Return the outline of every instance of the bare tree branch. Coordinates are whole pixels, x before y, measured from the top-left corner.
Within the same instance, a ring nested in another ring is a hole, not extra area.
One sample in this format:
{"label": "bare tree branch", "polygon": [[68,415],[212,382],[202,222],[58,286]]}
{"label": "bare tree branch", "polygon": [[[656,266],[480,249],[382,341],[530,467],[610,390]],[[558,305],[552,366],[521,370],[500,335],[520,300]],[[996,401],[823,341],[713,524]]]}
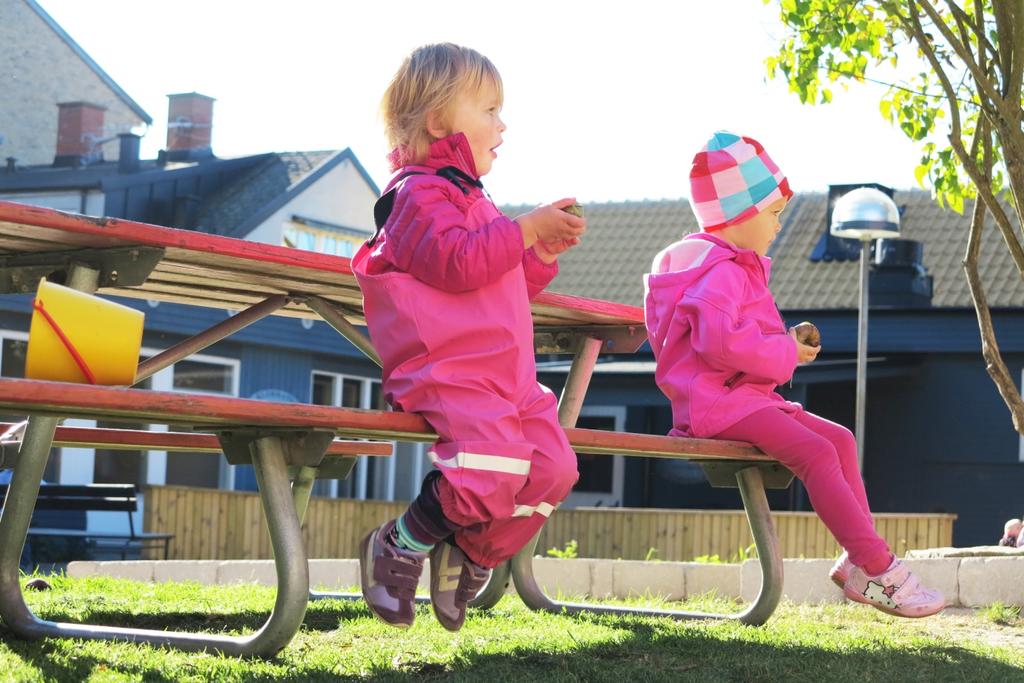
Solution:
{"label": "bare tree branch", "polygon": [[983,356],[986,362],[986,369],[1011,413],[1014,427],[1017,432],[1024,434],[1024,402],[1017,388],[1012,375],[1004,362],[996,339],[988,302],[978,270],[978,260],[980,248],[980,238],[984,227],[986,211],[984,202],[976,198],[969,236],[969,244],[966,257],[963,264],[967,279],[970,293],[978,319]]}
{"label": "bare tree branch", "polygon": [[1022,74],[1024,74],[1024,3],[1019,0],[993,2],[993,11],[996,21],[996,29],[1000,47],[1000,70],[1003,76],[1003,87],[1002,91],[1004,98],[1011,102],[1020,102]]}
{"label": "bare tree branch", "polygon": [[[936,28],[943,36],[957,55],[964,63],[970,71],[975,81],[979,98],[983,103],[987,100],[991,102],[997,116],[997,125],[1001,121],[1004,125],[1016,118],[1013,110],[1008,110],[1006,102],[998,91],[993,88],[991,83],[974,58],[969,48],[961,43],[949,28],[942,20],[941,16],[928,0],[918,1],[910,0],[911,15],[916,17],[917,13],[913,7],[920,7],[932,20]],[[925,46],[926,42],[918,42],[921,47]],[[1021,109],[1018,101],[1016,109]]]}
{"label": "bare tree branch", "polygon": [[[980,66],[985,58],[984,47],[991,47],[986,38],[983,30],[979,32],[976,27],[971,24],[971,20],[967,13],[953,0],[947,0],[947,5],[957,25],[961,40],[965,47],[969,49],[972,42],[971,36],[976,35],[976,41],[979,47],[978,61]],[[994,49],[989,49],[994,57],[996,54]]]}
{"label": "bare tree branch", "polygon": [[[994,330],[990,308],[978,268],[982,232],[985,226],[986,204],[977,198],[974,205],[968,240],[968,245],[963,264],[972,300],[978,320],[983,356],[986,362],[986,369],[1011,413],[1014,427],[1018,433],[1024,434],[1024,402],[1008,368],[1003,361]],[[983,150],[984,179],[988,181],[992,164],[992,146],[987,124],[981,122],[972,142],[972,153],[976,154],[980,140]]]}
{"label": "bare tree branch", "polygon": [[[1024,0],[1009,0],[1004,2],[993,2],[993,9],[996,19],[996,29],[1002,55],[1003,91],[1008,102],[1020,104],[1024,77]],[[1024,111],[1018,108],[1017,120],[1007,129],[997,131],[1004,148],[1004,155],[1010,189],[1018,217],[1018,226],[1024,238],[1024,133],[1021,128]]]}
{"label": "bare tree branch", "polygon": [[[990,183],[978,167],[977,157],[969,154],[963,145],[961,122],[959,110],[955,103],[955,91],[925,35],[919,17],[914,8],[917,4],[928,5],[927,1],[920,3],[911,0],[909,17],[899,16],[909,33],[914,36],[937,76],[950,104],[951,128],[949,139],[954,150],[977,189],[978,195],[984,202],[995,219],[1020,275],[1024,280],[1024,251],[1002,206],[994,195]],[[993,122],[998,128],[1001,135],[1003,129],[998,120]],[[1022,208],[1018,202],[1018,214]],[[979,128],[984,122],[979,119]],[[1001,136],[1006,150],[1005,140]]]}

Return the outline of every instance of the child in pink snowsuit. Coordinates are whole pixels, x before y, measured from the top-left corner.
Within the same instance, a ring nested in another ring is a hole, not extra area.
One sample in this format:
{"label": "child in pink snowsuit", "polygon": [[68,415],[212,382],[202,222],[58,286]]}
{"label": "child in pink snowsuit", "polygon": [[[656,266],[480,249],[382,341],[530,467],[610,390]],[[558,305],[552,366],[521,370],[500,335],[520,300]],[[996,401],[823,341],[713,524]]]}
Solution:
{"label": "child in pink snowsuit", "polygon": [[748,441],[785,465],[804,483],[815,511],[845,550],[829,574],[849,598],[898,616],[919,617],[934,614],[945,606],[940,593],[923,587],[903,562],[895,559],[886,542],[876,533],[858,466],[855,439],[848,429],[804,411],[799,404],[786,401],[774,389],[791,378],[797,364],[813,361],[821,348],[798,343],[794,329],[786,329],[768,286],[771,261],[765,256],[780,227],[779,217],[792,194],[787,180],[756,140],[719,131],[695,157],[690,174],[692,208],[703,231],[686,237],[658,253],[646,278],[645,317],[656,365],[655,381],[673,404],[673,435]]}
{"label": "child in pink snowsuit", "polygon": [[578,479],[576,458],[558,422],[555,396],[536,380],[530,302],[557,273],[557,255],[579,242],[586,221],[563,210],[575,201],[567,198],[538,208],[513,220],[503,215],[485,193],[479,179],[490,170],[505,127],[499,115],[502,103],[502,82],[491,62],[475,51],[446,43],[417,48],[404,62],[386,92],[382,106],[394,174],[376,208],[379,233],[356,253],[352,264],[363,294],[369,334],[382,360],[384,394],[394,409],[423,415],[440,436],[428,454],[438,469],[426,477],[420,494],[403,515],[371,532],[361,544],[362,593],[372,612],[387,623],[405,628],[414,622],[414,592],[429,552],[431,601],[436,618],[451,631],[463,625],[467,602],[481,589],[492,569],[524,547]]}

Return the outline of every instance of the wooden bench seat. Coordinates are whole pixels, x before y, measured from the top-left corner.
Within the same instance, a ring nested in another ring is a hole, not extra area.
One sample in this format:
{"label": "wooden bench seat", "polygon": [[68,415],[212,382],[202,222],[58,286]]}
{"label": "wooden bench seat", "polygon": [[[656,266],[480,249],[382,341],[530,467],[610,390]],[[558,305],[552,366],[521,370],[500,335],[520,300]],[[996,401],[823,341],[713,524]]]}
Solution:
{"label": "wooden bench seat", "polygon": [[[62,426],[56,428],[53,445],[59,447],[102,448],[116,450],[162,450],[178,452],[222,453],[222,445],[215,434],[199,432],[177,432],[70,426]],[[335,439],[327,448],[325,456],[369,456],[384,457],[393,455],[394,448],[390,442]],[[4,448],[3,436],[13,427],[20,427],[26,423],[0,423],[0,449]],[[4,463],[2,451],[0,451],[0,464]]]}
{"label": "wooden bench seat", "polygon": [[[435,441],[436,435],[425,419],[417,415],[396,412],[289,403],[283,411],[282,404],[250,399],[109,387],[0,377],[0,410],[79,418],[102,418],[187,425],[227,432],[244,425],[260,425],[266,428],[329,429],[344,437],[390,438],[414,441]],[[566,434],[577,453],[741,461],[764,463],[775,462],[754,447],[744,442],[684,438],[567,427]],[[216,435],[184,432],[158,432],[70,427],[58,427],[55,444],[107,446],[159,449],[221,451]],[[334,441],[328,454],[389,455],[391,444],[365,441]]]}

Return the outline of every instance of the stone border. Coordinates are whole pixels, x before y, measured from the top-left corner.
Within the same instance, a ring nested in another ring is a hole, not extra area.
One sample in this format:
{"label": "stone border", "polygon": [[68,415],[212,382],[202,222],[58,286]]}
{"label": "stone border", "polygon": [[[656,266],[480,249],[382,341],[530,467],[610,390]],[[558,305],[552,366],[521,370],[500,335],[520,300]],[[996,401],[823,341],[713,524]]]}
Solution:
{"label": "stone border", "polygon": [[[651,595],[676,600],[715,591],[720,597],[753,600],[760,587],[760,569],[756,560],[748,560],[742,564],[717,564],[580,559],[535,558],[534,565],[536,580],[551,596],[574,596],[626,598]],[[995,602],[1024,606],[1024,557],[965,557],[905,560],[925,584],[941,591],[951,607],[983,607]],[[76,578],[102,575],[148,582],[187,581],[210,585],[250,582],[272,586],[277,584],[272,560],[183,560],[171,561],[73,562],[68,565],[67,575]],[[823,559],[785,559],[783,598],[800,603],[840,602],[846,599],[827,576],[834,561]],[[334,560],[310,559],[310,583],[316,590],[353,590],[359,584],[358,561],[353,559]],[[424,572],[419,587],[428,589],[428,572]]]}

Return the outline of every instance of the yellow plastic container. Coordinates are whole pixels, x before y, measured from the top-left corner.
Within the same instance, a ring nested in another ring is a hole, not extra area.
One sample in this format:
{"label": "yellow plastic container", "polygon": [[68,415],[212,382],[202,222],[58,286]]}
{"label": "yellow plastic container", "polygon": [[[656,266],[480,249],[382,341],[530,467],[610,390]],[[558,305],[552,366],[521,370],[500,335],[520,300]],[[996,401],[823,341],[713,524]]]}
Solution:
{"label": "yellow plastic container", "polygon": [[141,344],[144,316],[142,312],[85,293],[48,282],[44,279],[40,284],[33,307],[26,361],[26,378],[106,385],[132,385],[135,380]]}

